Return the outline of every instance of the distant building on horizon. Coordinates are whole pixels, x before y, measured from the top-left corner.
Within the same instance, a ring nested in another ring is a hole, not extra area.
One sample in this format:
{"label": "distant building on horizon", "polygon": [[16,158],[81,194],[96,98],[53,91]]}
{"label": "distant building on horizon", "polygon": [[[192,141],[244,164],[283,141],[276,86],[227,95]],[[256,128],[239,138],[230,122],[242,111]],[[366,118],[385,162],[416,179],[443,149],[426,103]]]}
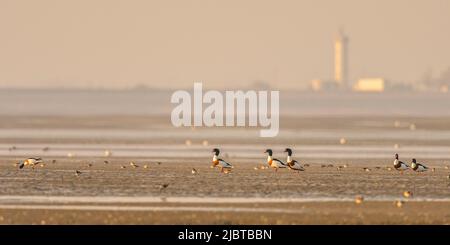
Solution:
{"label": "distant building on horizon", "polygon": [[334,78],[325,80],[319,79],[312,80],[310,83],[311,90],[316,91],[328,91],[347,90],[351,90],[351,85],[349,80],[348,55],[348,47],[349,39],[341,29],[337,34],[334,43]]}
{"label": "distant building on horizon", "polygon": [[434,92],[449,93],[450,91],[450,67],[449,67],[437,76],[434,77],[431,70],[427,70],[421,78],[417,80],[411,82],[407,84],[408,88],[412,91],[427,92]]}
{"label": "distant building on horizon", "polygon": [[353,90],[353,91],[360,92],[384,92],[386,86],[386,82],[385,79],[381,78],[362,78],[364,79],[359,79],[355,85],[354,83]]}
{"label": "distant building on horizon", "polygon": [[[323,91],[344,91],[381,93],[390,88],[391,85],[387,82],[385,78],[380,77],[368,78],[360,78],[354,83],[350,81],[349,74],[349,38],[341,29],[337,34],[334,43],[334,78],[329,80],[315,79],[310,82],[311,90],[316,92]],[[441,89],[445,91],[445,88]]]}
{"label": "distant building on horizon", "polygon": [[315,79],[311,81],[310,80],[311,90],[315,92],[324,91],[335,91],[339,89],[339,88],[338,84],[334,81],[324,80],[319,79]]}

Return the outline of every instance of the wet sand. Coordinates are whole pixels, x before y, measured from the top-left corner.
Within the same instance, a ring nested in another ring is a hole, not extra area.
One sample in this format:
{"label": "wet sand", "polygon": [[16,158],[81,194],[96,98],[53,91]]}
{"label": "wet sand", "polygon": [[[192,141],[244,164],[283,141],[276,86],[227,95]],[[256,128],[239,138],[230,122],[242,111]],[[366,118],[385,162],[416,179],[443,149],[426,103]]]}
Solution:
{"label": "wet sand", "polygon": [[[255,170],[257,160],[235,159],[235,167],[231,174],[223,174],[217,169],[210,169],[208,158],[189,161],[169,159],[158,159],[159,164],[150,159],[132,159],[140,167],[134,168],[128,164],[131,159],[110,159],[108,164],[103,163],[104,159],[57,159],[56,163],[48,163],[43,167],[19,170],[12,164],[2,164],[0,180],[3,187],[0,191],[0,223],[26,224],[30,223],[63,224],[334,224],[448,224],[450,220],[450,182],[447,178],[448,170],[437,161],[433,166],[437,170],[423,174],[408,172],[401,174],[394,170],[390,171],[378,160],[366,160],[363,165],[351,160],[337,162],[333,165],[348,164],[347,168],[339,170],[335,167],[323,167],[319,160],[308,160],[310,165],[305,172],[297,173],[287,170]],[[360,206],[354,203],[355,196],[362,196],[366,199]],[[403,198],[403,191],[413,191],[413,198]],[[396,200],[405,202],[401,208],[394,206]],[[192,167],[197,170],[199,174],[191,174]],[[15,162],[10,159],[2,159],[2,162]],[[369,167],[371,172],[364,171],[363,166]],[[76,177],[75,169],[82,172]],[[162,184],[168,184],[167,188],[162,189]]]}
{"label": "wet sand", "polygon": [[[289,118],[281,121],[286,125],[278,138],[272,141],[255,137],[242,137],[240,129],[226,130],[215,131],[199,129],[186,129],[174,130],[160,118],[92,118],[88,120],[70,118],[44,117],[28,121],[21,117],[10,117],[0,122],[0,186],[0,223],[5,224],[450,224],[450,191],[448,147],[450,124],[442,123],[449,119],[423,118]],[[283,148],[293,146],[295,158],[309,165],[304,172],[296,173],[285,169],[275,172],[270,169],[261,170],[266,157],[262,152],[269,146],[276,150],[276,157],[284,159]],[[430,172],[419,174],[408,170],[403,174],[391,169],[394,152],[399,152],[403,161],[409,162],[409,158],[419,156],[430,168]],[[217,146],[223,149],[222,157],[233,163],[235,169],[229,174],[223,174],[217,169],[210,169],[211,148]],[[15,163],[31,155],[43,157],[45,165],[19,170]],[[73,130],[101,130],[111,130],[96,134],[76,134]],[[119,130],[131,130],[144,133],[139,137],[127,133],[115,135]],[[45,134],[31,133],[20,129],[47,130]],[[354,202],[355,196],[363,196],[365,200],[360,206]],[[413,196],[408,198],[402,196],[405,191],[413,192]],[[395,205],[395,201],[404,201],[402,208]],[[104,150],[111,150],[111,156],[104,156]],[[346,137],[346,144],[339,143],[341,137]],[[197,170],[198,174],[191,174],[192,168]],[[129,162],[133,162],[139,167],[132,167]],[[409,128],[413,122],[416,130]],[[82,172],[77,177],[75,170]],[[185,140],[192,140],[188,146]],[[251,135],[256,130],[249,129]]]}
{"label": "wet sand", "polygon": [[[402,208],[397,208],[392,201],[369,201],[358,206],[352,202],[320,202],[277,204],[277,205],[261,203],[245,207],[229,204],[224,208],[217,207],[213,208],[204,208],[211,205],[207,203],[199,204],[194,206],[186,204],[182,205],[177,205],[173,208],[168,204],[155,207],[150,205],[137,207],[133,206],[115,206],[110,208],[106,206],[81,205],[77,206],[61,205],[56,209],[46,206],[39,207],[23,205],[22,207],[0,208],[0,220],[2,224],[450,224],[450,212],[448,207],[450,202],[420,202],[412,201],[405,203]],[[285,210],[294,210],[290,212]]]}

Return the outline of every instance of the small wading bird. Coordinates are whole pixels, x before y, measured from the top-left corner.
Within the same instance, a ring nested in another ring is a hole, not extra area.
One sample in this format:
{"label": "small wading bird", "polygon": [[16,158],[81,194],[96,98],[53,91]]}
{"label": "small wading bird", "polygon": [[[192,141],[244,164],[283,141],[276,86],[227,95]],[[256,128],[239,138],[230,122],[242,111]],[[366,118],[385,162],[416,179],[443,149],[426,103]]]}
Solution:
{"label": "small wading bird", "polygon": [[168,183],[163,183],[165,184],[161,184],[159,187],[159,191],[161,192],[169,186],[169,184]]}
{"label": "small wading bird", "polygon": [[355,199],[355,203],[358,204],[358,205],[363,203],[364,201],[364,197],[362,196],[356,196]]}
{"label": "small wading bird", "polygon": [[211,167],[213,168],[217,166],[218,166],[221,168],[221,172],[226,173],[227,173],[234,167],[229,163],[227,162],[222,159],[218,158],[219,154],[220,154],[220,150],[217,148],[215,148],[211,151],[214,153],[212,161],[212,165]]}
{"label": "small wading bird", "polygon": [[403,208],[402,207],[404,203],[404,201],[398,200],[394,202],[395,206],[399,208]]}
{"label": "small wading bird", "polygon": [[395,169],[399,171],[403,171],[409,169],[408,165],[403,162],[399,160],[399,155],[397,154],[395,154],[395,159],[393,164]]}
{"label": "small wading bird", "polygon": [[41,158],[29,158],[27,159],[19,165],[19,169],[21,169],[25,166],[32,166],[30,167],[34,168],[34,166],[43,162]]}
{"label": "small wading bird", "polygon": [[286,148],[284,152],[287,152],[287,159],[286,163],[290,170],[293,170],[298,172],[306,170],[300,164],[298,161],[292,159],[292,150],[290,148]]}
{"label": "small wading bird", "polygon": [[409,198],[413,196],[413,193],[410,191],[405,191],[404,190],[403,195],[405,198]]}
{"label": "small wading bird", "polygon": [[428,170],[428,166],[427,168],[425,165],[418,163],[417,163],[416,159],[412,159],[411,168],[413,170],[417,172],[424,172]]}
{"label": "small wading bird", "polygon": [[194,168],[192,168],[191,172],[192,174],[196,174],[199,172]]}
{"label": "small wading bird", "polygon": [[278,168],[285,168],[287,167],[286,164],[279,160],[273,158],[273,151],[271,149],[267,149],[264,153],[266,153],[268,154],[267,161],[268,165],[273,168],[276,170],[274,171],[278,171]]}

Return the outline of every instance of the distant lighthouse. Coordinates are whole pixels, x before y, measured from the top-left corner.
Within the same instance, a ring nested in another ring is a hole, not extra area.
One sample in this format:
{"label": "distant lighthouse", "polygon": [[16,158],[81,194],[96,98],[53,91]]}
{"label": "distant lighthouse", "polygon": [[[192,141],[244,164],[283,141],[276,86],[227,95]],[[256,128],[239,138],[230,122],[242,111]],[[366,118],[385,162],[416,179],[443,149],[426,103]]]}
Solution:
{"label": "distant lighthouse", "polygon": [[337,35],[335,41],[335,62],[334,67],[335,65],[334,78],[335,82],[337,83],[340,88],[345,89],[349,88],[348,67],[348,37],[344,34],[342,30],[340,30]]}

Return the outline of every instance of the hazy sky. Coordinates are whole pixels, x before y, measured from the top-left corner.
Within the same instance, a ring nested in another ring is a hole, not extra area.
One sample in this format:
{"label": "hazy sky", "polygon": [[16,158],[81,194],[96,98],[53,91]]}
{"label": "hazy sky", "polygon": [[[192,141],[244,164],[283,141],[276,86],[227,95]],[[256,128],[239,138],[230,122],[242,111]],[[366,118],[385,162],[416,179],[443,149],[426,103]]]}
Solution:
{"label": "hazy sky", "polygon": [[450,66],[450,0],[234,0],[0,0],[0,87],[54,86],[73,87],[129,87],[140,83],[159,87],[192,86],[193,81],[203,81],[207,86],[221,87],[251,83],[256,80],[270,81],[273,86],[292,87],[315,78],[333,78],[333,38],[341,26],[350,37],[350,78],[380,76],[399,81],[417,80],[429,69],[436,75]]}

